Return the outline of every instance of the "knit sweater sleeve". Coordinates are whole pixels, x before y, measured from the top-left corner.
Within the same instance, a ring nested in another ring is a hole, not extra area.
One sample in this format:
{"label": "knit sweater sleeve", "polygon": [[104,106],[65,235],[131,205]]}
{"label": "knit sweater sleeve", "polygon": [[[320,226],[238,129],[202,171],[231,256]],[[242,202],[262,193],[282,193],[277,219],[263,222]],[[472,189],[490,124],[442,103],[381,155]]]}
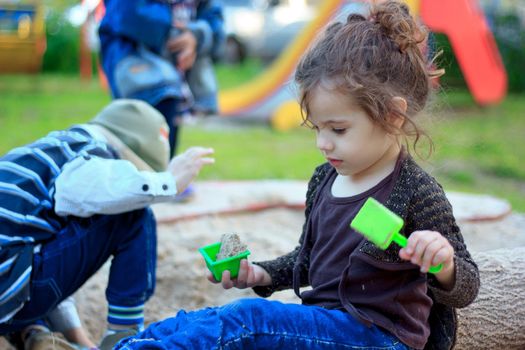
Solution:
{"label": "knit sweater sleeve", "polygon": [[[326,175],[327,167],[322,165],[317,167],[312,177],[309,182],[306,197],[305,220],[302,230],[302,233],[299,240],[299,244],[294,250],[287,254],[272,260],[253,263],[260,266],[268,272],[273,282],[270,286],[258,287],[253,288],[254,292],[260,296],[267,297],[277,291],[293,288],[293,274],[295,265],[300,252],[303,247],[305,238],[308,219],[310,214],[317,189],[324,175]],[[309,254],[308,253],[298,266],[301,278],[300,285],[304,286],[308,285]]]}
{"label": "knit sweater sleeve", "polygon": [[451,290],[443,289],[434,275],[428,274],[430,291],[433,295],[435,301],[442,304],[457,308],[465,307],[474,301],[478,293],[480,281],[478,268],[468,251],[459,228],[452,213],[452,208],[441,186],[429,174],[425,174],[419,179],[419,183],[410,203],[407,220],[406,231],[408,233],[418,230],[431,230],[439,232],[448,239],[454,250],[455,282]]}

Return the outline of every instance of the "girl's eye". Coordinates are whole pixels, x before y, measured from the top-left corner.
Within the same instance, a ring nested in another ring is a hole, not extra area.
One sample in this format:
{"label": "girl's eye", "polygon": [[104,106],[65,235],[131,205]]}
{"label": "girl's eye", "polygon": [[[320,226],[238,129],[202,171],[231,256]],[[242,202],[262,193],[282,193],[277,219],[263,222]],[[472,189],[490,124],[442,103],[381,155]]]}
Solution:
{"label": "girl's eye", "polygon": [[334,128],[332,129],[334,133],[339,134],[343,134],[345,133],[347,129],[345,128]]}

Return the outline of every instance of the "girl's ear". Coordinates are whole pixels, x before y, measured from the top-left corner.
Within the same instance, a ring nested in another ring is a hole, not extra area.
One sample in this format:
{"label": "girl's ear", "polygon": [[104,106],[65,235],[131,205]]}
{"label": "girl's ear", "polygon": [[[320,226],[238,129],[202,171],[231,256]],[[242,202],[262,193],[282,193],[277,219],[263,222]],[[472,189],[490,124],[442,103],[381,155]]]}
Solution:
{"label": "girl's ear", "polygon": [[[400,115],[396,113],[391,113],[388,118],[389,123],[390,123],[394,126],[399,129],[404,125],[405,119],[403,115]],[[392,101],[397,110],[401,111],[402,113],[406,113],[407,109],[407,100],[402,97],[396,96],[392,98]]]}

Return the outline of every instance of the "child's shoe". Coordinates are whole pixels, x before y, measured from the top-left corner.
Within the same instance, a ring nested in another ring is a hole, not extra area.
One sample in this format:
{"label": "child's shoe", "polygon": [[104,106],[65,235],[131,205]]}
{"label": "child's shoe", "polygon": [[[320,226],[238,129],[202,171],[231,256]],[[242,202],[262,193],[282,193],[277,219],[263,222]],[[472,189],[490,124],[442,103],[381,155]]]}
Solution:
{"label": "child's shoe", "polygon": [[138,333],[138,329],[132,328],[128,329],[109,332],[103,338],[99,346],[99,350],[110,350],[121,340],[127,337],[136,335]]}
{"label": "child's shoe", "polygon": [[24,350],[76,350],[76,347],[75,347],[62,338],[60,338],[57,334],[53,333],[48,330],[38,329],[40,330],[30,331],[24,339]]}

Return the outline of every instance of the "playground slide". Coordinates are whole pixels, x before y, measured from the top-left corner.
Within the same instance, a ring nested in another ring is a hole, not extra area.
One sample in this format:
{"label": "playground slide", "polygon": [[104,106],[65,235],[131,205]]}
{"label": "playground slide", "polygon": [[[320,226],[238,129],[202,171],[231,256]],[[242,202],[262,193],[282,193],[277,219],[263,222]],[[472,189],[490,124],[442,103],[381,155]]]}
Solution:
{"label": "playground slide", "polygon": [[[272,126],[282,130],[297,126],[301,119],[301,113],[294,90],[290,83],[296,65],[304,52],[319,30],[332,20],[343,18],[346,14],[360,9],[366,1],[328,0],[322,2],[319,6],[317,17],[311,22],[304,29],[277,59],[273,62],[271,66],[252,80],[237,87],[219,92],[219,106],[220,114],[224,116],[239,116],[246,115],[252,118],[270,119]],[[418,13],[419,0],[406,0],[413,13]]]}
{"label": "playground slide", "polygon": [[[449,38],[471,92],[478,103],[483,105],[500,102],[506,92],[506,74],[496,45],[482,12],[475,4],[476,0],[406,0],[413,14],[421,16],[423,21],[431,30],[445,33]],[[323,1],[318,11],[319,15],[315,18],[269,68],[251,81],[238,87],[219,92],[219,114],[227,116],[249,115],[253,117],[270,118],[271,123],[275,128],[284,130],[297,125],[300,121],[300,111],[291,85],[289,81],[300,57],[320,28],[345,11],[341,9],[346,5],[359,3],[356,1],[329,0]]]}
{"label": "playground slide", "polygon": [[[264,105],[270,99],[285,100],[288,98],[293,100],[292,91],[284,92],[283,89],[286,89],[287,83],[291,76],[300,57],[316,34],[338,11],[340,7],[344,2],[340,0],[328,0],[322,2],[319,8],[317,17],[311,22],[306,27],[302,32],[271,65],[268,69],[252,80],[237,87],[219,92],[219,108],[221,115],[238,115],[256,112],[258,114],[264,114],[268,112]],[[275,101],[270,105],[275,106]]]}
{"label": "playground slide", "polygon": [[482,105],[486,105],[500,102],[506,94],[507,76],[497,46],[481,9],[476,0],[421,0],[420,9],[420,15],[425,23],[434,31],[446,34],[450,42],[467,84],[476,102]]}

